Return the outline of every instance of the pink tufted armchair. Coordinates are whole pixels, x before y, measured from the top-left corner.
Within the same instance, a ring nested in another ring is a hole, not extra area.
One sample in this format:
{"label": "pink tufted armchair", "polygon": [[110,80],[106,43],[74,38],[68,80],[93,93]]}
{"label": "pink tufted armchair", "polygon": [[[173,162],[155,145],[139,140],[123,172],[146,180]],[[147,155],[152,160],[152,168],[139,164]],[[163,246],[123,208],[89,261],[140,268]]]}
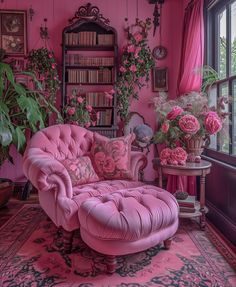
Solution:
{"label": "pink tufted armchair", "polygon": [[63,124],[48,127],[36,133],[28,143],[23,159],[23,170],[26,176],[38,191],[40,204],[50,219],[54,222],[56,226],[61,228],[64,232],[65,244],[65,248],[69,250],[72,242],[73,231],[80,227],[80,223],[78,217],[78,211],[82,203],[87,199],[94,196],[105,194],[122,189],[142,186],[143,184],[140,180],[140,173],[146,165],[146,157],[140,152],[131,152],[131,165],[133,180],[106,180],[72,187],[70,176],[61,161],[65,159],[73,159],[88,154],[90,151],[93,140],[93,132],[75,125]]}

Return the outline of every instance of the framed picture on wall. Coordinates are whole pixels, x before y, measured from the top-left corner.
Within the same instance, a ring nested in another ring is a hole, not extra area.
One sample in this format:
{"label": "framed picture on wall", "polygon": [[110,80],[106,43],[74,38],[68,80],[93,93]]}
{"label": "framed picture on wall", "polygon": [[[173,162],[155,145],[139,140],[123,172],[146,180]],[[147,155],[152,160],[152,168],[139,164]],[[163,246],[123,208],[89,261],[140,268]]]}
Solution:
{"label": "framed picture on wall", "polygon": [[168,91],[168,81],[167,68],[154,67],[152,73],[153,86],[153,90],[154,92],[163,91]]}
{"label": "framed picture on wall", "polygon": [[0,35],[0,48],[5,50],[7,55],[20,56],[26,55],[27,51],[27,11],[15,10],[0,10],[0,18],[1,26]]}

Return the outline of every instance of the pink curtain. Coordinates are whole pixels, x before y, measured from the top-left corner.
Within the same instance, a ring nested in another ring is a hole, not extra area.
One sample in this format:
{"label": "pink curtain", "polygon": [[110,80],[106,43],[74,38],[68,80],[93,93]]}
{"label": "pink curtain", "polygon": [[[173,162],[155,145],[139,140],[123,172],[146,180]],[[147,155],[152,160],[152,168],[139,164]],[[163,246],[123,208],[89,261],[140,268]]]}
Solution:
{"label": "pink curtain", "polygon": [[[178,95],[184,94],[193,91],[200,91],[201,86],[202,82],[202,78],[200,73],[195,71],[203,66],[204,52],[204,31],[203,14],[203,10],[204,0],[191,0],[185,10],[184,22],[182,38],[182,49],[179,74],[178,83]],[[168,179],[167,190],[173,193],[177,190],[186,190],[189,194],[194,195],[196,194],[196,177],[173,176],[169,176]]]}

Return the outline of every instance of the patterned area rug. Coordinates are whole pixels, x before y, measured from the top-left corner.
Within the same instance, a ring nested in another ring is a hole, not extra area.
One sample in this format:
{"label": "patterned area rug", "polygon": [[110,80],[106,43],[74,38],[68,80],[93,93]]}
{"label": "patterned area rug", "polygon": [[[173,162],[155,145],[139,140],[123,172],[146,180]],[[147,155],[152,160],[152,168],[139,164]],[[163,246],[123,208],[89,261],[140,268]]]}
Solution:
{"label": "patterned area rug", "polygon": [[[209,240],[207,234],[212,233],[209,229],[205,232],[201,231],[195,221],[187,220],[181,222],[179,229],[172,243],[170,250],[166,251],[160,245],[145,251],[131,255],[118,257],[117,271],[112,275],[105,274],[106,269],[104,256],[92,250],[83,243],[78,232],[74,241],[72,254],[63,254],[60,248],[60,236],[55,246],[52,240],[57,232],[53,223],[47,220],[44,212],[37,204],[31,205],[27,204],[0,229],[0,287],[49,287],[54,286],[67,287],[133,287],[166,286],[170,287],[197,286],[231,287],[236,286],[236,273],[230,265]],[[231,255],[231,263],[235,264],[235,258]]]}

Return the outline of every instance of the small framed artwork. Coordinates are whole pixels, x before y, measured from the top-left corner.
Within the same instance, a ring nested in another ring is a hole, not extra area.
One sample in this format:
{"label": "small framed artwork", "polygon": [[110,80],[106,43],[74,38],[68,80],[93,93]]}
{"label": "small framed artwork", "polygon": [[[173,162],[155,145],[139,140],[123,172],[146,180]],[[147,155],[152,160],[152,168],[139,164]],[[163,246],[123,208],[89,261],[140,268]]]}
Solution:
{"label": "small framed artwork", "polygon": [[1,24],[0,37],[0,48],[4,49],[7,55],[22,56],[26,55],[27,51],[27,11],[17,10],[0,10],[0,20]]}
{"label": "small framed artwork", "polygon": [[167,68],[163,68],[155,67],[154,66],[152,75],[153,77],[153,90],[154,92],[163,91],[168,91],[168,81]]}

